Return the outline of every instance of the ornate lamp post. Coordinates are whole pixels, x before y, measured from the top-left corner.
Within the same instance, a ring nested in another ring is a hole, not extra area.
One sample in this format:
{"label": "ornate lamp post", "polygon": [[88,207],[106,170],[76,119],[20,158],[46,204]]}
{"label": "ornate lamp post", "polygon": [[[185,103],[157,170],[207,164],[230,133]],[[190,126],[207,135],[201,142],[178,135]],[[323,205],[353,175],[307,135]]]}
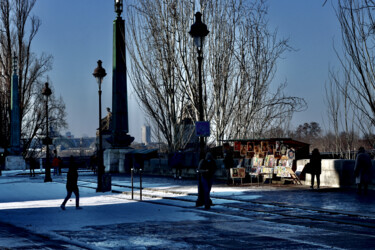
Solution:
{"label": "ornate lamp post", "polygon": [[43,142],[46,146],[46,160],[45,173],[45,177],[44,182],[52,182],[50,167],[50,160],[49,145],[50,145],[52,141],[50,137],[49,139],[49,118],[48,113],[49,115],[48,108],[48,103],[49,97],[52,93],[51,88],[50,90],[48,82],[46,82],[44,87],[42,90],[42,95],[46,96],[45,97],[46,109],[46,136]]}
{"label": "ornate lamp post", "polygon": [[102,91],[101,90],[101,86],[103,79],[106,75],[106,71],[105,70],[102,66],[102,61],[98,59],[97,65],[98,63],[98,67],[94,70],[93,74],[97,81],[99,89],[98,91],[99,99],[99,142],[98,159],[99,163],[98,164],[98,177],[97,192],[102,192],[103,190],[103,178],[104,170],[103,157],[102,140],[101,113],[101,95]]}
{"label": "ornate lamp post", "polygon": [[123,0],[115,0],[115,11],[118,15],[119,17],[123,11]]}
{"label": "ornate lamp post", "polygon": [[[202,14],[198,11],[195,15],[196,19],[194,24],[192,26],[191,24],[191,29],[189,33],[194,39],[194,44],[196,45],[198,54],[197,60],[198,58],[199,78],[199,83],[198,87],[199,95],[199,105],[198,109],[199,113],[199,121],[204,121],[203,101],[202,92],[202,69],[203,52],[202,50],[204,42],[205,37],[207,36],[209,32],[207,28],[206,24],[203,23],[201,19]],[[200,158],[201,160],[204,156],[204,148],[205,144],[203,136],[200,136]]]}

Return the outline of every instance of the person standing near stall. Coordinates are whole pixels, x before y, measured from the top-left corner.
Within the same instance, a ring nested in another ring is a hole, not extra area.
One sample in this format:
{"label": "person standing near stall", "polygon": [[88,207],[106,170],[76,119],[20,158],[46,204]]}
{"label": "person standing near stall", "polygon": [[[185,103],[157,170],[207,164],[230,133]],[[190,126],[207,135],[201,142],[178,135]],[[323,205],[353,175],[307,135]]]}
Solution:
{"label": "person standing near stall", "polygon": [[216,170],[216,164],[211,153],[207,152],[205,159],[202,159],[199,164],[198,168],[198,172],[200,175],[200,182],[203,188],[199,189],[199,192],[203,192],[203,196],[202,194],[198,194],[198,197],[203,197],[204,199],[205,210],[209,210],[212,204],[210,197],[210,193],[213,181],[213,177]]}
{"label": "person standing near stall", "polygon": [[312,152],[312,155],[310,161],[311,180],[311,187],[309,188],[313,189],[314,185],[314,180],[316,175],[317,183],[317,189],[320,189],[320,183],[321,165],[321,156],[319,151],[316,147]]}
{"label": "person standing near stall", "polygon": [[354,172],[356,179],[357,189],[357,193],[361,195],[362,189],[362,185],[364,190],[364,194],[367,194],[368,189],[368,185],[370,181],[371,175],[371,169],[372,165],[370,156],[366,152],[364,148],[365,147],[360,147],[356,158]]}

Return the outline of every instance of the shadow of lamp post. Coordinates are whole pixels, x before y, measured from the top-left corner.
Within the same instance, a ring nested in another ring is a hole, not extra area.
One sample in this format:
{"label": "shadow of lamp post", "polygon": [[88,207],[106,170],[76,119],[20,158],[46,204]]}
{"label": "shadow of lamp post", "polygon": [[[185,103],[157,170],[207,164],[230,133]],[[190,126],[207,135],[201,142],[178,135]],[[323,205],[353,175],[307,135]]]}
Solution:
{"label": "shadow of lamp post", "polygon": [[103,79],[106,75],[106,71],[105,70],[102,66],[102,61],[100,60],[99,59],[97,63],[98,65],[97,69],[96,67],[93,74],[97,81],[99,90],[98,89],[99,101],[99,139],[98,160],[98,176],[97,187],[96,191],[98,192],[102,192],[103,190],[103,179],[104,171],[103,156],[102,139],[101,112],[101,96],[102,92],[101,90],[101,86]]}
{"label": "shadow of lamp post", "polygon": [[[198,55],[197,59],[198,59],[199,81],[198,85],[199,99],[198,108],[199,116],[199,120],[200,122],[204,121],[203,101],[202,92],[202,70],[203,50],[202,52],[205,37],[207,36],[209,32],[207,28],[206,24],[203,23],[201,19],[202,14],[198,11],[195,15],[196,19],[194,24],[192,26],[191,24],[191,29],[189,33],[194,39],[194,43],[197,48]],[[204,159],[204,149],[205,145],[204,138],[203,136],[200,136],[200,159]]]}
{"label": "shadow of lamp post", "polygon": [[48,82],[46,82],[44,87],[42,90],[42,95],[46,96],[45,97],[45,101],[46,109],[45,107],[46,117],[46,136],[43,141],[43,145],[44,143],[46,146],[46,158],[45,173],[45,177],[44,182],[52,182],[50,164],[50,160],[49,145],[52,144],[52,141],[50,137],[49,136],[49,114],[48,105],[49,97],[52,93],[51,88],[50,90]]}

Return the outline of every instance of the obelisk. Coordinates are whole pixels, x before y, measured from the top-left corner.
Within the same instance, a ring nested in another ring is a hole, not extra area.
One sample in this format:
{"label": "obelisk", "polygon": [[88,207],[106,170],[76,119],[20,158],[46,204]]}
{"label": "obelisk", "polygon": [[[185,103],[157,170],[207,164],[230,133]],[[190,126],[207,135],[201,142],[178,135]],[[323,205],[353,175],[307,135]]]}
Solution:
{"label": "obelisk", "polygon": [[20,116],[19,97],[18,80],[17,69],[17,59],[16,55],[14,55],[13,60],[13,72],[11,82],[11,129],[10,144],[11,152],[13,155],[17,155],[20,153],[21,147],[20,149],[21,129],[21,121]]}
{"label": "obelisk", "polygon": [[112,127],[111,139],[109,140],[111,144],[111,148],[104,151],[104,163],[106,172],[118,172],[122,173],[126,172],[125,161],[126,163],[126,155],[134,149],[129,147],[134,140],[134,137],[128,135],[129,130],[128,121],[128,109],[126,63],[125,42],[125,23],[121,16],[123,9],[123,0],[115,0],[115,10],[117,16],[113,23],[113,54],[112,103],[112,119],[111,123]]}
{"label": "obelisk", "polygon": [[133,142],[134,138],[127,134],[129,132],[128,119],[128,109],[127,86],[126,66],[125,39],[125,23],[121,16],[123,9],[123,5],[122,0],[115,0],[115,12],[117,13],[117,17],[114,21],[113,26],[113,68],[112,91],[112,148],[126,148]]}

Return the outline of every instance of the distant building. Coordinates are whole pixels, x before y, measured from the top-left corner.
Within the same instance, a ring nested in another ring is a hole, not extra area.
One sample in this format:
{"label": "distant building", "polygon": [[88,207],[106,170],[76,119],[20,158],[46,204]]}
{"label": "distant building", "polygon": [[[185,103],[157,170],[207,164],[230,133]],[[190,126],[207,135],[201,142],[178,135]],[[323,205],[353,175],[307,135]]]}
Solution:
{"label": "distant building", "polygon": [[71,132],[66,132],[65,137],[70,139],[74,138],[74,137]]}
{"label": "distant building", "polygon": [[148,145],[150,142],[151,144],[151,127],[149,126],[144,126],[146,125],[142,126],[142,143],[145,143],[143,144]]}

